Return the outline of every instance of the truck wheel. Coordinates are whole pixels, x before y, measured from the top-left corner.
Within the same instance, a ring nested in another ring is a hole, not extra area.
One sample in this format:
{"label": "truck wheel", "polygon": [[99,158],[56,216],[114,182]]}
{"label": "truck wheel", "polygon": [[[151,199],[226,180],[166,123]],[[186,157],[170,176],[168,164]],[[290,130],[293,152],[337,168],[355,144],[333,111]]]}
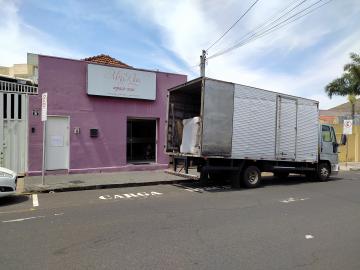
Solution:
{"label": "truck wheel", "polygon": [[289,175],[289,173],[287,172],[274,172],[274,177],[280,179],[286,179]]}
{"label": "truck wheel", "polygon": [[254,188],[259,186],[261,182],[261,173],[259,169],[255,166],[249,166],[243,171],[242,178],[242,184],[247,188]]}
{"label": "truck wheel", "polygon": [[319,164],[317,174],[317,179],[320,181],[327,181],[330,176],[331,171],[329,166],[328,164],[323,162]]}

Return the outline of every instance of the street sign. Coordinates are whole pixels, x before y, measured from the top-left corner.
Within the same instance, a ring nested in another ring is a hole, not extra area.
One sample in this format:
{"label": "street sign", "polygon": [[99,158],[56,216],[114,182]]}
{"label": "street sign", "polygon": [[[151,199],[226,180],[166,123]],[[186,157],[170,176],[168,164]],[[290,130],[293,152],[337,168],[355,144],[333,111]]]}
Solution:
{"label": "street sign", "polygon": [[41,114],[41,121],[46,121],[47,119],[47,93],[43,93],[42,96]]}
{"label": "street sign", "polygon": [[353,134],[352,133],[353,120],[344,120],[343,129],[343,134],[349,135]]}

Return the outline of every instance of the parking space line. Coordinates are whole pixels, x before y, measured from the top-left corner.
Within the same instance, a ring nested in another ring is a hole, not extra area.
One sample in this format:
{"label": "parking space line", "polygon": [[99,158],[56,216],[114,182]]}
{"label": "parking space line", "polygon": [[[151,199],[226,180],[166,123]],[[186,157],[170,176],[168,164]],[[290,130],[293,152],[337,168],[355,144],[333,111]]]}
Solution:
{"label": "parking space line", "polygon": [[35,207],[39,206],[38,194],[37,196],[37,194],[33,194],[32,196],[33,202],[33,206]]}
{"label": "parking space line", "polygon": [[3,223],[18,222],[24,221],[27,220],[34,219],[45,218],[45,216],[35,216],[33,217],[23,218],[11,220],[8,220],[2,221]]}

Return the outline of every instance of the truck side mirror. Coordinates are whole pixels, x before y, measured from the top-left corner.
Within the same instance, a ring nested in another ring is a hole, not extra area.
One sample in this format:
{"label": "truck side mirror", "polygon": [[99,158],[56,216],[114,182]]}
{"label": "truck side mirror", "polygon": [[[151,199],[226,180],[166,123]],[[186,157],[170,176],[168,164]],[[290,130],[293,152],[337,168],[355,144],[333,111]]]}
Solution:
{"label": "truck side mirror", "polygon": [[340,144],[342,145],[346,145],[347,141],[347,135],[346,134],[342,134]]}

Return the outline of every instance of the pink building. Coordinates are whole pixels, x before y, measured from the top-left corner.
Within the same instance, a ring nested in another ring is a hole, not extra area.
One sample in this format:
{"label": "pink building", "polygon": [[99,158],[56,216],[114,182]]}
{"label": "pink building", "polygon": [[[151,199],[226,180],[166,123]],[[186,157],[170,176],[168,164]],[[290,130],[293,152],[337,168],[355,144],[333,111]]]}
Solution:
{"label": "pink building", "polygon": [[175,74],[157,71],[145,70],[133,68],[111,57],[102,55],[81,60],[74,60],[55,57],[38,55],[34,61],[38,66],[38,95],[29,96],[28,137],[28,161],[27,172],[32,175],[41,173],[42,161],[43,130],[41,119],[41,97],[43,93],[48,93],[48,117],[46,123],[46,170],[74,173],[128,170],[143,170],[165,168],[168,163],[168,157],[164,154],[166,105],[167,89],[187,81],[186,75]]}

